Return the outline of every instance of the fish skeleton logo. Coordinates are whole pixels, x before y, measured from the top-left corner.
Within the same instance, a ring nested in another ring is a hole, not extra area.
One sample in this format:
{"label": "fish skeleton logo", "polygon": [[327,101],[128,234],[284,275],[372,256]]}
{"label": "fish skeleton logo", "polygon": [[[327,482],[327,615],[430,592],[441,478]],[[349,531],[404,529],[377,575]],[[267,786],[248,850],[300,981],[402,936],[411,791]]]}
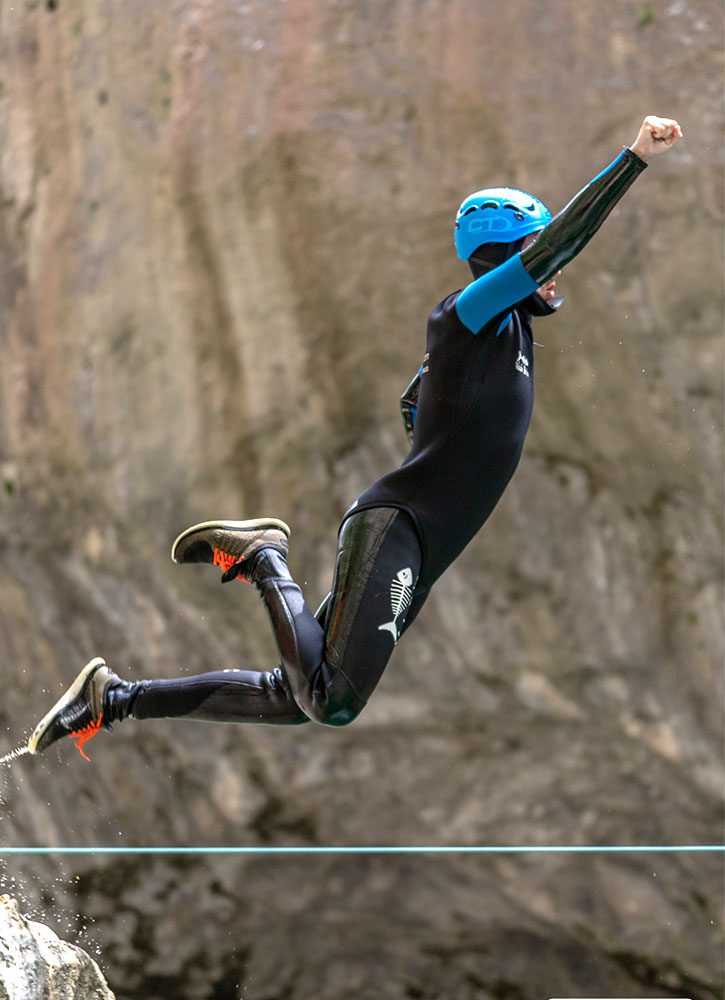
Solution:
{"label": "fish skeleton logo", "polygon": [[392,634],[394,645],[399,638],[398,619],[406,613],[412,601],[413,590],[412,586],[413,580],[413,575],[410,568],[405,568],[398,571],[391,584],[390,600],[393,620],[378,627],[379,631],[387,630]]}
{"label": "fish skeleton logo", "polygon": [[529,368],[529,360],[519,349],[519,353],[515,363],[515,367],[517,371],[525,375],[526,377],[530,377]]}

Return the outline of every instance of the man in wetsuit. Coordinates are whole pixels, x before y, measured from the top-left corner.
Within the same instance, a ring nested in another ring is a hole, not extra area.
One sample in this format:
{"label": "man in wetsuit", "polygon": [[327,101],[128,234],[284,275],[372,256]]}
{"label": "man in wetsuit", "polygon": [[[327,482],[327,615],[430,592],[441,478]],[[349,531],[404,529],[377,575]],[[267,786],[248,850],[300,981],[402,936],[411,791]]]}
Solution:
{"label": "man in wetsuit", "polygon": [[99,728],[120,720],[171,717],[223,722],[304,723],[310,720],[334,726],[349,724],[360,713],[380,679],[396,643],[419,612],[433,584],[486,522],[518,465],[532,411],[534,369],[531,317],[554,313],[562,301],[556,297],[556,276],[584,247],[652,157],[683,137],[677,121],[648,115],[631,147],[627,147],[553,218],[538,198],[511,188],[478,190],[460,205],[454,234],[458,256],[469,261],[474,281],[446,297],[429,315],[425,361],[401,401],[412,448],[402,465],[370,486],[344,514],[331,593],[316,616],[307,605],[286,564],[289,528],[280,520],[210,521],[190,527],[175,540],[171,557],[178,563],[211,562],[223,570],[222,582],[240,578],[255,585],[269,614],[279,650],[281,664],[271,671],[226,670],[169,680],[123,681],[98,658],[91,661],[37,727],[28,744],[34,754],[65,736],[74,736],[79,749]]}

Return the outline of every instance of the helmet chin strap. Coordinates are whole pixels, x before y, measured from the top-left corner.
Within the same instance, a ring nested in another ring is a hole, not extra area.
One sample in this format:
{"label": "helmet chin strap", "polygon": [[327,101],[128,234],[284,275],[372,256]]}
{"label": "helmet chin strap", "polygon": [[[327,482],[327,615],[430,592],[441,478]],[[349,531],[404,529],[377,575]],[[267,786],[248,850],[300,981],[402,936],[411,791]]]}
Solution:
{"label": "helmet chin strap", "polygon": [[[479,269],[483,273],[487,273],[498,265],[485,260],[474,253],[468,259],[468,263],[475,278],[481,275],[476,273]],[[480,266],[474,269],[473,263]]]}
{"label": "helmet chin strap", "polygon": [[[485,273],[504,263],[520,251],[525,238],[521,238],[509,243],[486,243],[478,247],[468,260],[475,278],[481,275],[475,272],[480,269],[480,273]],[[474,268],[473,263],[479,266]]]}

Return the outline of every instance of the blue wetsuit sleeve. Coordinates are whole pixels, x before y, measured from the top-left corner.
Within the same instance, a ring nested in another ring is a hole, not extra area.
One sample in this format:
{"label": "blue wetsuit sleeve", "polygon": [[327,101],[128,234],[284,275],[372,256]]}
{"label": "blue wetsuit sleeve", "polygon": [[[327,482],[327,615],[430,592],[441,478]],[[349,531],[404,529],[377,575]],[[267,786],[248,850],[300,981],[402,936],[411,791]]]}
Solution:
{"label": "blue wetsuit sleeve", "polygon": [[478,278],[461,291],[456,300],[455,308],[461,322],[473,333],[479,332],[492,318],[526,298],[540,286],[527,272],[522,265],[520,254],[516,256]]}
{"label": "blue wetsuit sleeve", "polygon": [[616,204],[648,164],[626,147],[611,163],[586,185],[546,227],[535,242],[513,258],[472,282],[457,297],[456,310],[461,321],[472,332],[478,332],[494,317],[527,297],[573,259],[592,238]]}

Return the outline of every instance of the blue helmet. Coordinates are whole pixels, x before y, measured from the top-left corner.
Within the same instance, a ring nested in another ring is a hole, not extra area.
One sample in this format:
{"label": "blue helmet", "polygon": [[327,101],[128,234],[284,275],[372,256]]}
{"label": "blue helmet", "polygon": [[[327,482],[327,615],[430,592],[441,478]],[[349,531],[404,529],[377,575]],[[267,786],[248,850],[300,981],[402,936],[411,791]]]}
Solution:
{"label": "blue helmet", "polygon": [[516,241],[547,226],[553,216],[542,202],[528,193],[512,188],[491,188],[474,192],[463,201],[458,210],[455,225],[455,243],[458,257],[466,261],[480,245],[487,243],[508,243]]}

